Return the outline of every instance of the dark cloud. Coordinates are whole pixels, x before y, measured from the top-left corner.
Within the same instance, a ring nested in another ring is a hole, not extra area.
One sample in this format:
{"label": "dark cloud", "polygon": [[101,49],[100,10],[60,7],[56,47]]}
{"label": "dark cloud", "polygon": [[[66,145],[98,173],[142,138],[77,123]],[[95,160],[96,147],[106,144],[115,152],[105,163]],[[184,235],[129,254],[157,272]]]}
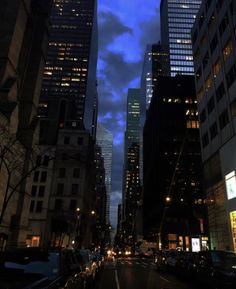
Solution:
{"label": "dark cloud", "polygon": [[127,62],[125,59],[124,55],[120,53],[110,52],[110,51],[105,54],[101,56],[102,60],[106,63],[106,65],[103,70],[103,74],[105,78],[106,79],[107,79],[114,89],[119,91],[120,89],[125,87],[126,88],[131,81],[141,75],[140,74],[141,62]]}
{"label": "dark cloud", "polygon": [[124,137],[126,114],[126,105],[128,88],[132,88],[138,85],[140,79],[143,59],[142,58],[146,45],[152,43],[156,42],[160,39],[159,16],[159,12],[157,8],[159,4],[159,0],[150,0],[143,9],[139,7],[144,4],[142,0],[126,0],[119,1],[101,0],[99,4],[99,13],[98,17],[99,23],[99,53],[98,76],[99,110],[99,120],[107,129],[113,133],[114,138],[114,142],[112,176],[112,186],[110,214],[111,222],[115,226],[117,214],[117,205],[121,202],[122,192],[124,148]]}
{"label": "dark cloud", "polygon": [[156,9],[156,15],[154,15],[146,21],[140,23],[141,35],[140,40],[140,44],[145,50],[146,45],[149,44],[156,42],[158,42],[160,39],[160,26],[159,11],[160,10]]}
{"label": "dark cloud", "polygon": [[108,45],[117,37],[125,33],[129,33],[132,34],[132,29],[127,26],[124,24],[122,22],[117,16],[110,12],[105,11],[101,11],[98,16],[99,18],[99,49],[104,49]]}

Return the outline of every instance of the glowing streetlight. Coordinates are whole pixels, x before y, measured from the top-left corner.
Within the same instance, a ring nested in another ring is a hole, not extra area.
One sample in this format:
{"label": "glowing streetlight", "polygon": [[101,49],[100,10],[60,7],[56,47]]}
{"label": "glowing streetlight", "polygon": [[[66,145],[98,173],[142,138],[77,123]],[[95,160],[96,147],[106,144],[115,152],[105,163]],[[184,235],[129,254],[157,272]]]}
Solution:
{"label": "glowing streetlight", "polygon": [[91,212],[91,215],[95,215],[95,211],[93,209]]}
{"label": "glowing streetlight", "polygon": [[167,203],[171,201],[171,199],[168,195],[165,200],[166,200]]}

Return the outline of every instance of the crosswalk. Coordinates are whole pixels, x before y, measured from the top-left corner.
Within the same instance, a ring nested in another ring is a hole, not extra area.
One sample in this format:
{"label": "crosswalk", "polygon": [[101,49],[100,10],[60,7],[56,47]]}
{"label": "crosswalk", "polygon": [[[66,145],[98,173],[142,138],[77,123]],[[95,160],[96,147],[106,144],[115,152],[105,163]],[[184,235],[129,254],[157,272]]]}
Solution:
{"label": "crosswalk", "polygon": [[140,266],[144,268],[151,267],[155,266],[155,264],[152,260],[143,258],[144,259],[134,258],[128,258],[130,259],[122,258],[117,258],[119,259],[114,259],[113,262],[109,261],[110,262],[106,262],[106,265],[110,267],[110,266],[114,265],[119,267],[122,266]]}

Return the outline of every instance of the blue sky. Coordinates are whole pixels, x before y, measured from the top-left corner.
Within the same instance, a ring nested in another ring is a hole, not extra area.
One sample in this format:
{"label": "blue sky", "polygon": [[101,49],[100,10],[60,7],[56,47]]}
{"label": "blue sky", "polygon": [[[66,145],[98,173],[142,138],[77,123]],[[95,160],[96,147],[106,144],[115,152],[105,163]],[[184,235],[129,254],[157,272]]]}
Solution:
{"label": "blue sky", "polygon": [[98,74],[99,114],[99,121],[109,130],[113,133],[114,137],[113,162],[112,179],[111,210],[111,223],[115,226],[116,218],[116,211],[117,205],[121,202],[122,184],[123,148],[123,143],[125,127],[126,113],[126,101],[128,88],[140,87],[140,79],[145,48],[147,44],[156,42],[160,40],[159,23],[159,10],[160,0],[98,0],[99,47]]}

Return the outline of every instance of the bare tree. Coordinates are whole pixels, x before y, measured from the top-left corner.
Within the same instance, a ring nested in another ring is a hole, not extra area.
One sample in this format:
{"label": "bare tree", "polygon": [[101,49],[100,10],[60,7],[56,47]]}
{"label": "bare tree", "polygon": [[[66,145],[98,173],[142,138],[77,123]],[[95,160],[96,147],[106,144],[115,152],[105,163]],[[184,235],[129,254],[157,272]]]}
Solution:
{"label": "bare tree", "polygon": [[10,201],[16,193],[20,193],[20,189],[22,185],[31,175],[34,171],[42,166],[42,162],[38,161],[47,155],[48,157],[48,161],[50,161],[55,157],[50,157],[50,151],[39,152],[39,150],[37,146],[33,149],[30,150],[24,147],[15,136],[9,134],[6,128],[0,126],[0,138],[1,142],[0,149],[0,176],[2,179],[2,194],[3,196],[0,214],[0,225],[2,224],[4,217]]}

